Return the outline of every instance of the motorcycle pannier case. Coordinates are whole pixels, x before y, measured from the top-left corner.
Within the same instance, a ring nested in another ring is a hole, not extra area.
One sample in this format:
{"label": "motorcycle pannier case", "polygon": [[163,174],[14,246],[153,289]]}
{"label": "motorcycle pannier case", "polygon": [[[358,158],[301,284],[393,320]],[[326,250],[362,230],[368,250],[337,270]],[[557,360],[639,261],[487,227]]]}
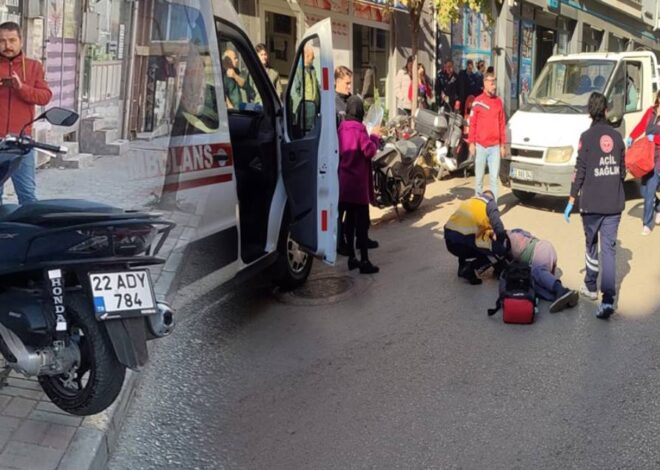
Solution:
{"label": "motorcycle pannier case", "polygon": [[424,136],[438,140],[444,140],[445,135],[448,128],[447,120],[445,116],[434,112],[430,110],[421,108],[417,110],[415,117],[415,130]]}

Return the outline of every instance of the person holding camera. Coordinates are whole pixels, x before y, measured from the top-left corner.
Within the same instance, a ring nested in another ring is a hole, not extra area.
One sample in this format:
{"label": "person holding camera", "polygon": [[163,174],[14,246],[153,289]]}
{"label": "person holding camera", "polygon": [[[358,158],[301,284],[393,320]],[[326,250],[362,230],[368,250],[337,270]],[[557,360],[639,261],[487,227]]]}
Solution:
{"label": "person holding camera", "polygon": [[[44,70],[42,66],[38,61],[25,57],[22,48],[22,36],[20,26],[13,22],[0,23],[0,103],[3,103],[4,111],[0,113],[0,136],[4,137],[9,134],[19,135],[22,131],[25,136],[31,135],[31,126],[25,126],[34,119],[35,105],[44,106],[48,104],[52,97],[52,93],[45,79]],[[22,158],[19,166],[11,177],[18,199],[18,203],[22,205],[36,200],[36,174],[35,151],[32,150]],[[2,196],[3,187],[0,187],[0,203]]]}

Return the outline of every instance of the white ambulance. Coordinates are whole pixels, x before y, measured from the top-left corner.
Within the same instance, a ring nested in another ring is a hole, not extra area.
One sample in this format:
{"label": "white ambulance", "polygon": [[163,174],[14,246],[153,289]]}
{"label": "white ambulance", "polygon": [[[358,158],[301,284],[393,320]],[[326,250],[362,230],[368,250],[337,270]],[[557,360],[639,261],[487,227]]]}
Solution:
{"label": "white ambulance", "polygon": [[162,198],[195,213],[196,220],[187,257],[203,256],[197,277],[212,275],[216,283],[223,283],[248,268],[272,267],[276,283],[287,290],[302,284],[309,274],[314,256],[332,264],[335,260],[338,193],[338,148],[334,106],[335,100],[330,19],[308,28],[296,49],[289,50],[289,54],[295,54],[286,92],[282,101],[278,96],[229,0],[174,0],[159,3],[154,7],[151,42],[148,48],[149,60],[147,93],[153,93],[153,112],[145,113],[154,121],[150,127],[166,129],[167,159],[160,163],[165,179]]}
{"label": "white ambulance", "polygon": [[573,172],[577,156],[577,146],[580,136],[591,124],[587,108],[589,96],[595,91],[605,94],[608,100],[608,120],[624,137],[628,136],[650,106],[654,103],[658,88],[658,65],[654,53],[646,51],[615,53],[586,53],[552,56],[541,72],[529,96],[524,98],[520,108],[513,114],[508,123],[510,138],[510,155],[501,162],[500,177],[503,183],[511,187],[514,195],[521,200],[529,200],[537,194],[565,197],[569,194]]}

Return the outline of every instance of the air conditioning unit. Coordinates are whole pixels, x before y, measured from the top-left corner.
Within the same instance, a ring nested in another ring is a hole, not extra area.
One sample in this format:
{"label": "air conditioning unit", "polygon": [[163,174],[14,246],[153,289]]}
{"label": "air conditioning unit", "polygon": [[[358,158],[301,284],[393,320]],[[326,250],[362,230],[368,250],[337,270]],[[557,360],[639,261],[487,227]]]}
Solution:
{"label": "air conditioning unit", "polygon": [[85,44],[95,44],[99,42],[100,36],[100,16],[98,13],[90,12],[83,12],[83,22],[82,35],[81,42]]}

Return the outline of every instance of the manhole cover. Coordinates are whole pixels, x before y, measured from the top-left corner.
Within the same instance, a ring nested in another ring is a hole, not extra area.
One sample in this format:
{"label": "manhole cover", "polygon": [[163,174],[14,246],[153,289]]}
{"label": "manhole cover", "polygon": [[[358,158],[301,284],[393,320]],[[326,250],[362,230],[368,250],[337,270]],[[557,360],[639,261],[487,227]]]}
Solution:
{"label": "manhole cover", "polygon": [[309,299],[322,299],[331,297],[342,294],[352,288],[353,284],[353,280],[351,278],[344,276],[333,276],[322,278],[310,279],[301,287],[291,292],[291,294],[297,297]]}
{"label": "manhole cover", "polygon": [[366,289],[370,282],[369,276],[365,276],[354,278],[350,276],[331,274],[333,275],[318,276],[310,277],[304,285],[290,292],[279,292],[275,294],[281,302],[293,305],[309,306],[329,304],[342,301]]}

